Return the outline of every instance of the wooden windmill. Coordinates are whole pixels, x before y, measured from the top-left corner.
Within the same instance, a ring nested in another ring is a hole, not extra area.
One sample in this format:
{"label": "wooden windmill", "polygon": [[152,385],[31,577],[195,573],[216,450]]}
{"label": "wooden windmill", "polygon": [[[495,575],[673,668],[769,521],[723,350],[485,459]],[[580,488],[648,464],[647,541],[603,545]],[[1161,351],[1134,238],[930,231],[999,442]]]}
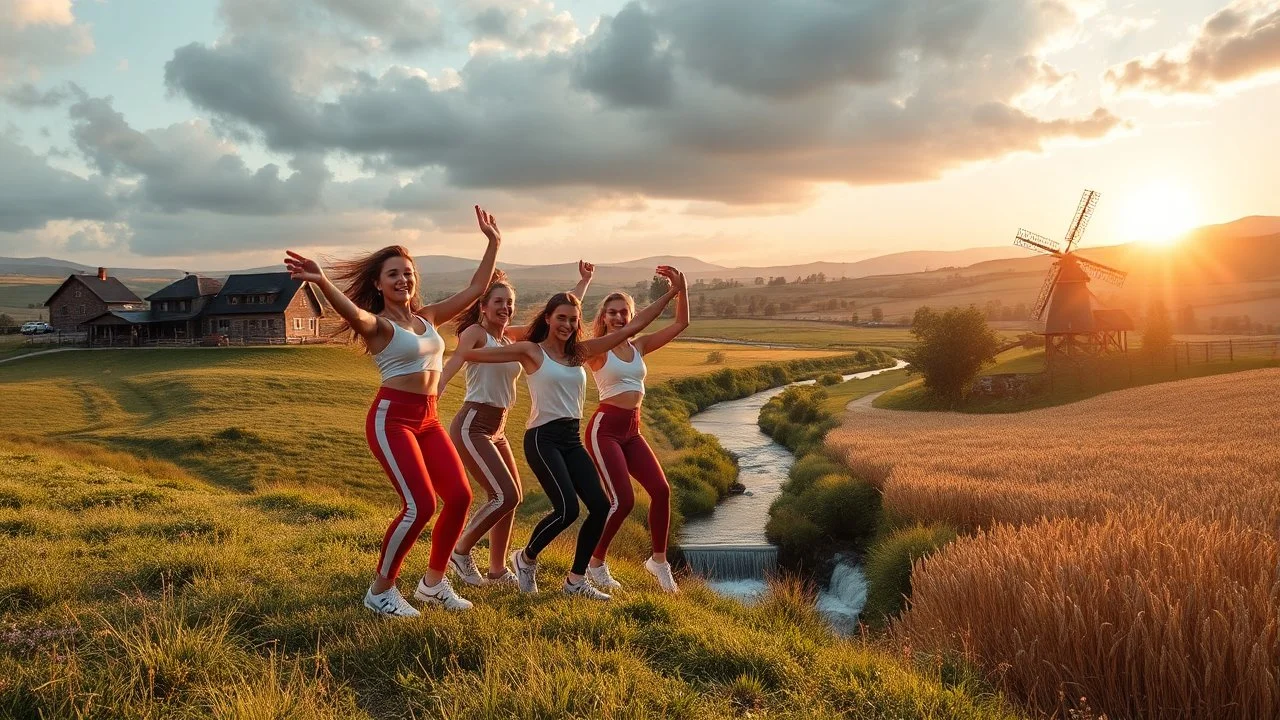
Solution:
{"label": "wooden windmill", "polygon": [[1118,286],[1122,285],[1128,273],[1076,255],[1076,247],[1095,209],[1099,196],[1095,191],[1085,189],[1061,247],[1058,242],[1020,228],[1014,244],[1057,258],[1048,274],[1032,311],[1032,319],[1045,321],[1044,331],[1047,362],[1051,368],[1056,359],[1091,356],[1110,351],[1127,352],[1127,331],[1134,329],[1134,322],[1124,310],[1103,308],[1087,286],[1091,278],[1104,280]]}

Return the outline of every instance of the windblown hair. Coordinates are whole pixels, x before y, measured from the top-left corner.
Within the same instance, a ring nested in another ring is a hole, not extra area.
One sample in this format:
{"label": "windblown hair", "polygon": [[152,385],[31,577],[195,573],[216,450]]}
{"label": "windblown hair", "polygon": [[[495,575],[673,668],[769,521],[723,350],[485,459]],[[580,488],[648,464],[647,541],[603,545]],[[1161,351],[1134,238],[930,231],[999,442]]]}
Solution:
{"label": "windblown hair", "polygon": [[515,290],[504,271],[495,269],[491,278],[489,286],[481,296],[470,306],[459,315],[455,321],[455,333],[460,336],[464,330],[471,326],[479,323],[481,318],[481,307],[488,302],[495,289],[500,287],[508,289],[514,300]]}
{"label": "windblown hair", "polygon": [[606,326],[605,311],[606,307],[612,302],[620,300],[625,301],[628,308],[630,318],[635,316],[635,306],[634,299],[626,292],[619,291],[608,294],[599,304],[593,324],[593,337],[600,337],[609,333]]}
{"label": "windblown hair", "polygon": [[[416,280],[416,265],[409,251],[404,246],[392,245],[361,257],[335,262],[332,267],[333,271],[333,281],[355,305],[376,315],[381,313],[385,308],[385,301],[376,286],[386,261],[394,257],[404,257],[414,267]],[[358,337],[352,330],[349,323],[344,320],[333,334],[335,336],[350,335]],[[416,292],[410,300],[410,309],[416,312],[424,305]],[[362,344],[364,338],[359,338]]]}
{"label": "windblown hair", "polygon": [[536,343],[540,343],[550,335],[550,324],[549,319],[560,306],[569,305],[579,309],[580,319],[574,334],[570,336],[565,345],[564,352],[571,364],[578,365],[584,361],[579,344],[583,339],[581,319],[581,302],[574,294],[567,292],[562,292],[554,295],[549,299],[544,309],[533,321],[530,325],[527,340]]}

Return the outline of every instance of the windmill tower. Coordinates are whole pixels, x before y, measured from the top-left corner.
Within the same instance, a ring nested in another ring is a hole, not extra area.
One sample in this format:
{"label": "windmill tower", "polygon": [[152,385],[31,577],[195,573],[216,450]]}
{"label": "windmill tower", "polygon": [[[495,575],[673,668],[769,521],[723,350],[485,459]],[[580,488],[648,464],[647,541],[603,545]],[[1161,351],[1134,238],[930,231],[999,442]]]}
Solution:
{"label": "windmill tower", "polygon": [[1076,255],[1076,247],[1095,209],[1099,196],[1095,191],[1085,190],[1064,239],[1065,248],[1056,241],[1019,228],[1014,245],[1055,257],[1056,261],[1048,273],[1032,311],[1032,319],[1045,321],[1044,335],[1047,363],[1051,369],[1056,361],[1100,354],[1110,351],[1127,352],[1127,331],[1134,329],[1134,323],[1124,310],[1103,308],[1087,286],[1091,279],[1101,279],[1121,287],[1128,273]]}

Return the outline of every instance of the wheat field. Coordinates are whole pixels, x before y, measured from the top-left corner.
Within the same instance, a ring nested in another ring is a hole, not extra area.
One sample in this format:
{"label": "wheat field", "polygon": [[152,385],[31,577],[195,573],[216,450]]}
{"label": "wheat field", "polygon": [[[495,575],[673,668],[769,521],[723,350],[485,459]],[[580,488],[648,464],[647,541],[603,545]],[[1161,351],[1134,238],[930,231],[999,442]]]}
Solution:
{"label": "wheat field", "polygon": [[829,435],[829,447],[883,489],[886,509],[896,521],[947,522],[971,534],[915,564],[910,607],[892,628],[893,635],[913,651],[960,653],[986,667],[998,684],[1034,712],[1063,717],[1242,718],[1280,717],[1280,416],[1280,370],[1270,369],[1131,389],[1066,406],[1006,416],[866,411],[847,414],[844,426]]}

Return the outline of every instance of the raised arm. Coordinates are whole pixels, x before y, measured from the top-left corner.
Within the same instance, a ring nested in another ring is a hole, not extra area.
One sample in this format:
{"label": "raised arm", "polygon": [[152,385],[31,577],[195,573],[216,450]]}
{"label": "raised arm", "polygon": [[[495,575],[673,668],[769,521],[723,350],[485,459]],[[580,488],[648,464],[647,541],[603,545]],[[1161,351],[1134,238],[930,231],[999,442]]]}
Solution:
{"label": "raised arm", "polygon": [[673,287],[662,296],[637,313],[631,321],[615,332],[596,338],[592,338],[581,343],[581,354],[585,359],[607,352],[644,329],[658,317],[677,292],[674,286],[674,276],[677,271],[669,266],[660,266],[656,273],[673,281]]}
{"label": "raised arm", "polygon": [[457,293],[439,302],[427,305],[418,310],[417,314],[436,326],[449,322],[483,295],[488,286],[495,266],[497,252],[501,242],[501,236],[495,218],[477,205],[475,210],[480,229],[488,239],[488,245],[469,285]]}
{"label": "raised arm", "polygon": [[581,302],[584,299],[593,277],[594,269],[594,264],[580,260],[578,264],[578,268],[580,276],[580,280],[571,291]]}
{"label": "raised arm", "polygon": [[460,356],[463,362],[486,363],[520,362],[526,373],[535,372],[541,365],[541,349],[537,344],[529,341],[523,341],[495,347],[477,347],[464,350],[460,348],[455,356]]}
{"label": "raised arm", "polygon": [[690,326],[690,316],[686,278],[677,270],[673,278],[672,287],[677,293],[676,299],[677,305],[675,322],[657,331],[636,339],[633,343],[637,351],[644,355],[652,352],[664,346],[673,340]]}
{"label": "raised arm", "polygon": [[318,262],[291,251],[286,251],[287,255],[284,263],[292,279],[310,282],[317,286],[334,309],[350,326],[354,332],[367,340],[376,336],[378,332],[377,316],[357,306],[338,288],[326,277]]}
{"label": "raised arm", "polygon": [[452,378],[459,372],[465,363],[462,357],[462,350],[482,347],[485,330],[477,324],[468,327],[458,336],[458,345],[445,364],[438,385],[439,393],[443,394]]}

